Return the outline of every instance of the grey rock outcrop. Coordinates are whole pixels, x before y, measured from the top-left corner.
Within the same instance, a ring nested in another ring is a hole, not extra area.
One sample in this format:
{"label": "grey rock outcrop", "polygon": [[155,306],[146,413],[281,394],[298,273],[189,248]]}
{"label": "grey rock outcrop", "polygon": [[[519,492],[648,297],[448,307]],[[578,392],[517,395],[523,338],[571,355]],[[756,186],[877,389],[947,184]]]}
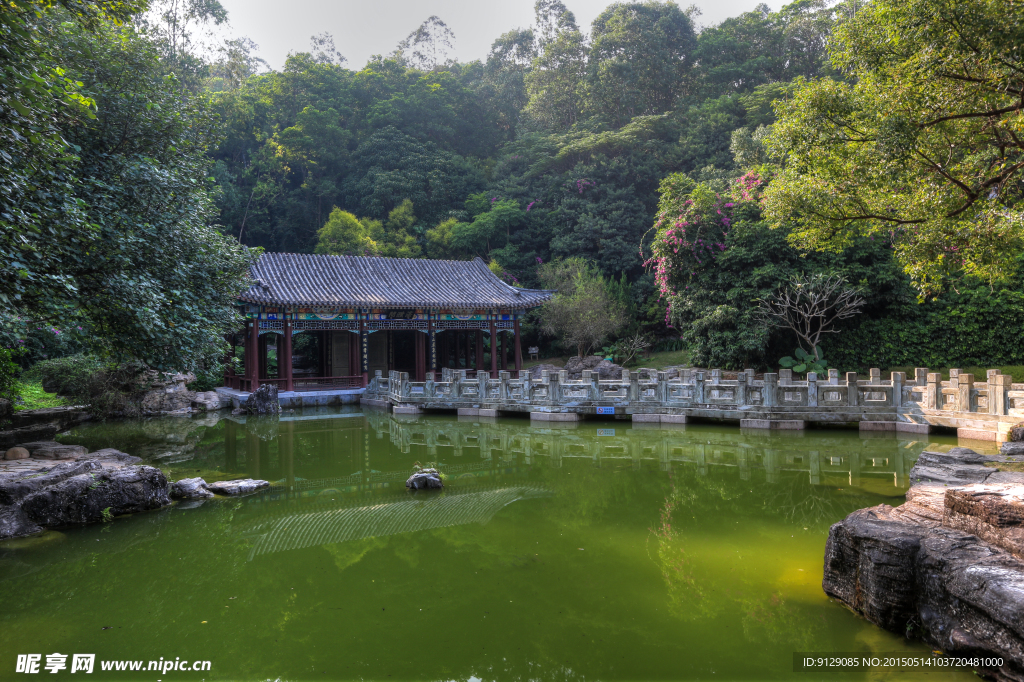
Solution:
{"label": "grey rock outcrop", "polygon": [[161,470],[146,466],[126,466],[105,469],[96,459],[60,464],[42,475],[27,472],[0,476],[0,539],[30,535],[43,529],[98,522],[120,515],[156,509],[169,504],[169,483]]}
{"label": "grey rock outcrop", "polygon": [[978,669],[980,675],[1000,680],[1024,681],[1024,475],[984,465],[998,459],[984,456],[962,447],[946,453],[923,452],[909,476],[916,484],[907,492],[907,502],[896,509],[886,505],[859,510],[832,526],[826,546],[823,589],[872,622],[899,634],[918,637],[948,653],[1003,657],[1005,665],[997,669]]}
{"label": "grey rock outcrop", "polygon": [[145,386],[145,390],[140,397],[139,402],[141,413],[145,415],[170,414],[185,414],[190,412],[195,393],[187,389],[187,384],[195,380],[194,374],[169,373],[150,371],[144,374],[140,381],[140,385]]}
{"label": "grey rock outcrop", "polygon": [[209,391],[205,392],[196,392],[192,401],[192,407],[199,410],[212,411],[228,408],[232,406],[232,400],[228,397],[222,395],[216,391]]}
{"label": "grey rock outcrop", "polygon": [[260,386],[250,394],[244,405],[244,410],[247,415],[271,415],[280,413],[280,405],[278,401],[278,390],[275,385],[265,384]]}
{"label": "grey rock outcrop", "polygon": [[88,454],[88,449],[79,445],[64,445],[56,443],[51,445],[34,449],[31,453],[33,457],[39,459],[62,460],[72,460],[77,459],[84,455]]}
{"label": "grey rock outcrop", "polygon": [[1024,456],[1024,441],[1014,441],[1010,442],[1007,442],[1001,445],[1000,454],[1006,456]]}
{"label": "grey rock outcrop", "polygon": [[577,380],[582,379],[582,370],[590,370],[602,380],[620,379],[622,376],[622,367],[599,356],[588,356],[583,358],[577,357],[573,357],[568,360],[564,368],[568,374],[568,379]]}
{"label": "grey rock outcrop", "polygon": [[530,375],[531,380],[536,381],[540,380],[543,371],[548,371],[550,375],[555,375],[563,368],[552,364],[540,364],[532,367],[528,370]]}
{"label": "grey rock outcrop", "polygon": [[214,493],[207,489],[207,485],[204,479],[198,477],[193,478],[182,479],[173,483],[171,487],[170,496],[175,499],[191,500],[200,499],[205,499],[214,497]]}
{"label": "grey rock outcrop", "polygon": [[983,466],[987,462],[997,462],[1001,458],[982,455],[970,449],[957,447],[946,453],[923,451],[909,474],[911,484],[924,483],[934,483],[946,485],[960,485],[983,482],[990,476],[995,473],[996,469]]}
{"label": "grey rock outcrop", "polygon": [[238,496],[247,495],[269,486],[269,482],[265,480],[251,479],[241,479],[230,481],[222,481],[206,484],[207,489],[217,494],[229,496]]}
{"label": "grey rock outcrop", "polygon": [[898,521],[887,504],[858,511],[832,527],[826,547],[823,589],[875,624],[902,635],[920,636],[928,643],[950,653],[994,655],[1004,657],[1004,668],[978,671],[999,680],[1024,680],[1024,562],[968,533],[948,528],[922,526]]}
{"label": "grey rock outcrop", "polygon": [[443,488],[443,482],[437,470],[431,468],[429,469],[423,469],[413,474],[406,482],[406,488],[414,490],[423,489],[438,489]]}

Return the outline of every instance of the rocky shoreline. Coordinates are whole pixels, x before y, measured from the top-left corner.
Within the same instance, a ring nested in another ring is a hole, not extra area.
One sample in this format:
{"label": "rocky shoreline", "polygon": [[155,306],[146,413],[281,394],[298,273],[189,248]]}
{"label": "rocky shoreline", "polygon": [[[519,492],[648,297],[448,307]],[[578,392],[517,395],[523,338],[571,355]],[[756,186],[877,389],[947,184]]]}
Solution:
{"label": "rocky shoreline", "polygon": [[908,637],[919,638],[949,654],[1002,657],[1004,666],[975,670],[981,676],[997,680],[1024,682],[1024,473],[1010,471],[1024,456],[1024,443],[1007,443],[999,456],[986,456],[965,448],[954,448],[949,453],[923,452],[909,474],[913,484],[901,507],[885,505],[859,510],[832,526],[825,548],[823,590],[877,626]]}
{"label": "rocky shoreline", "polygon": [[174,500],[196,500],[212,498],[216,495],[237,496],[250,494],[269,485],[268,481],[247,479],[209,483],[200,478],[186,479],[172,483],[159,468],[140,464],[141,458],[112,449],[89,452],[82,446],[61,444],[54,441],[34,441],[20,444],[8,450],[0,464],[0,541],[28,536],[50,529],[110,521],[119,516],[158,509],[172,504]]}

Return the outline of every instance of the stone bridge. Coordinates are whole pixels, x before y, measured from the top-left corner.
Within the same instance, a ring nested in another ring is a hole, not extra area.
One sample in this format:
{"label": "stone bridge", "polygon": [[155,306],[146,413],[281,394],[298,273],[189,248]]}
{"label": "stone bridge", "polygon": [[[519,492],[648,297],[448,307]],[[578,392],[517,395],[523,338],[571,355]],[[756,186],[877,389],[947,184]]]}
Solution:
{"label": "stone bridge", "polygon": [[961,438],[1005,442],[1012,426],[1024,420],[1024,384],[1012,384],[1012,377],[989,369],[984,382],[953,368],[948,381],[924,368],[917,368],[913,377],[895,371],[885,380],[878,369],[871,369],[866,379],[851,371],[842,376],[833,369],[824,378],[809,372],[804,380],[794,379],[791,369],[766,374],[759,380],[752,369],[732,374],[736,378],[724,379],[722,370],[685,370],[670,379],[668,372],[652,370],[624,371],[620,379],[602,380],[586,369],[579,380],[570,380],[566,371],[542,372],[538,379],[526,373],[515,379],[506,371],[493,380],[485,371],[443,370],[440,381],[411,382],[405,372],[376,373],[361,400],[365,405],[390,407],[395,414],[416,414],[431,410],[454,410],[466,416],[497,416],[504,413],[528,413],[533,420],[574,421],[593,414],[640,422],[683,423],[692,418],[738,420],[741,427],[802,430],[809,423],[857,423],[862,430],[928,433],[934,427],[955,428]]}

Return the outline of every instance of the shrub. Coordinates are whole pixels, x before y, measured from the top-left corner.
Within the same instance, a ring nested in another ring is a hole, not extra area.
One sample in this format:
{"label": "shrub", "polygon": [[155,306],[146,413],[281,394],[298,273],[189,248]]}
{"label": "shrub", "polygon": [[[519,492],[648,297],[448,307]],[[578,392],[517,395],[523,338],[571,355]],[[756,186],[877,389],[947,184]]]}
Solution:
{"label": "shrub", "polygon": [[81,354],[41,361],[27,371],[27,378],[40,380],[45,390],[67,397],[78,404],[87,405],[94,414],[101,417],[118,415],[125,416],[137,416],[140,412],[140,398],[147,387],[142,378],[148,367],[139,362],[109,363],[91,355]]}
{"label": "shrub", "polygon": [[0,398],[9,400],[13,402],[18,398],[18,392],[20,368],[13,360],[14,352],[9,349],[0,348]]}

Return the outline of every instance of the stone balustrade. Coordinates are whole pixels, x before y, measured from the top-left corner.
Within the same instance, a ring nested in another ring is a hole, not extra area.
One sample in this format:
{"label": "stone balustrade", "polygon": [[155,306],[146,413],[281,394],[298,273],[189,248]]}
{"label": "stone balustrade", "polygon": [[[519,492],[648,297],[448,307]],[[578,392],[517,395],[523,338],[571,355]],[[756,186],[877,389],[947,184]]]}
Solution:
{"label": "stone balustrade", "polygon": [[925,368],[917,368],[913,377],[895,371],[885,380],[878,369],[871,369],[867,377],[830,370],[825,377],[809,372],[802,381],[785,369],[757,378],[753,369],[730,374],[736,378],[724,379],[722,370],[682,370],[679,377],[655,370],[624,371],[619,379],[603,379],[585,369],[580,380],[570,380],[566,371],[514,378],[506,371],[493,380],[486,372],[444,369],[439,381],[411,382],[407,373],[391,371],[386,378],[378,371],[368,387],[363,401],[391,405],[396,413],[415,413],[425,409],[458,410],[464,414],[495,415],[499,412],[528,412],[534,419],[558,421],[579,419],[579,415],[611,415],[641,421],[685,422],[688,417],[738,419],[745,427],[799,429],[809,422],[841,423],[858,422],[864,430],[897,430],[926,433],[933,425],[959,429],[962,437],[1004,441],[1011,427],[1024,415],[1024,384],[1013,384],[1010,377],[989,369],[985,382],[976,382],[974,376],[951,369],[948,382]]}

